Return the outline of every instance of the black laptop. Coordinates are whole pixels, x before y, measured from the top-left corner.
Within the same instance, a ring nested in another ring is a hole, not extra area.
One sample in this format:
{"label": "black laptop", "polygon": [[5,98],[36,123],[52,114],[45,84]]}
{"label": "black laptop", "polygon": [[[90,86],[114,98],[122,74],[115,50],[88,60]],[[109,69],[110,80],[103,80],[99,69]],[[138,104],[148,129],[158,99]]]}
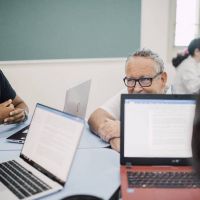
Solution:
{"label": "black laptop", "polygon": [[17,143],[24,143],[25,139],[26,138],[29,127],[29,125],[26,126],[20,130],[15,133],[16,134],[13,134],[7,138],[7,141]]}
{"label": "black laptop", "polygon": [[166,199],[174,200],[178,199],[191,200],[200,200],[200,180],[192,170],[191,161],[192,154],[191,149],[191,144],[192,128],[196,101],[196,97],[193,95],[178,95],[148,94],[136,94],[128,95],[123,94],[121,100],[121,150],[120,154],[121,172],[121,183],[122,199],[131,200],[147,199],[150,200]]}

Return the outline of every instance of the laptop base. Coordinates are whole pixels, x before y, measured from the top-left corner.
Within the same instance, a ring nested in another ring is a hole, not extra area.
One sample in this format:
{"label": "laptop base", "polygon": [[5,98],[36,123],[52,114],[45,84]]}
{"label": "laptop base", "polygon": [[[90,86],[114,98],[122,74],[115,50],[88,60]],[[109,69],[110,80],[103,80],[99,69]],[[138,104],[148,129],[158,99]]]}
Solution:
{"label": "laptop base", "polygon": [[200,196],[200,188],[193,189],[191,188],[129,188],[128,186],[127,171],[135,171],[133,172],[140,171],[169,171],[173,172],[176,171],[181,172],[179,171],[191,172],[193,168],[189,167],[175,167],[167,166],[161,167],[157,166],[153,167],[139,166],[133,167],[121,166],[121,183],[122,199],[131,200],[141,200],[139,199],[146,200],[161,200],[159,199],[166,200],[179,200],[177,199],[186,200],[199,200]]}

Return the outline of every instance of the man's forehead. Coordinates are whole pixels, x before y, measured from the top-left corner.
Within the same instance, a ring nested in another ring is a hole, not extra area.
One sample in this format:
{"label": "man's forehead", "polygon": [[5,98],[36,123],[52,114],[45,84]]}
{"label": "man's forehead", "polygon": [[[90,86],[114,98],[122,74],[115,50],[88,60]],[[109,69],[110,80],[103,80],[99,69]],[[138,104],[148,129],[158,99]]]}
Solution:
{"label": "man's forehead", "polygon": [[156,71],[156,67],[157,63],[153,60],[150,58],[146,57],[142,57],[136,56],[138,57],[131,57],[128,61],[126,67],[126,72],[138,72],[145,73],[145,72],[149,73],[154,72]]}

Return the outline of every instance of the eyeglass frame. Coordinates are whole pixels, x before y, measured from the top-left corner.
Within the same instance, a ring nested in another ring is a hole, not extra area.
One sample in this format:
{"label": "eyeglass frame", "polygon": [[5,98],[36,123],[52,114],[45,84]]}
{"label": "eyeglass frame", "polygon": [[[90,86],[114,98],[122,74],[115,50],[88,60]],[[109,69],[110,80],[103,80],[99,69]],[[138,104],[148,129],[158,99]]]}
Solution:
{"label": "eyeglass frame", "polygon": [[[138,82],[141,87],[150,87],[152,84],[154,78],[155,80],[155,78],[163,73],[163,71],[161,71],[157,73],[152,77],[144,77],[137,79],[125,77],[123,79],[125,86],[129,88],[134,88],[135,87],[137,82]],[[142,86],[140,82],[142,80],[140,79],[145,79],[146,78],[150,79],[150,85],[146,86]],[[128,79],[130,80],[134,80],[135,82],[134,86],[128,86],[125,81]]]}

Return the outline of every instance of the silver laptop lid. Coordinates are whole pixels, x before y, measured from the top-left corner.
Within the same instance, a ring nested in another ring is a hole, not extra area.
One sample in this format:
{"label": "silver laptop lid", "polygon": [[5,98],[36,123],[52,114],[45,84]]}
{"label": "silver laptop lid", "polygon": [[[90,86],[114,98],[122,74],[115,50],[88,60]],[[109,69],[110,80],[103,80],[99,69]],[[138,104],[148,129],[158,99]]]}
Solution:
{"label": "silver laptop lid", "polygon": [[130,95],[122,95],[121,110],[121,139],[122,137],[121,146],[121,162],[130,162],[134,164],[163,164],[167,165],[176,164],[184,164],[187,159],[192,157],[191,148],[191,143],[192,129],[195,107],[196,102],[195,99],[196,97],[192,95],[151,95],[147,94],[139,95],[134,94]]}
{"label": "silver laptop lid", "polygon": [[61,184],[65,184],[72,162],[74,156],[84,127],[84,120],[76,116],[71,115],[58,110],[39,104],[37,104],[35,109],[29,129],[20,157],[39,170]]}
{"label": "silver laptop lid", "polygon": [[91,84],[91,80],[88,80],[78,85],[67,90],[66,93],[64,108],[64,112],[66,112],[80,117],[85,118],[87,107],[89,96]]}

